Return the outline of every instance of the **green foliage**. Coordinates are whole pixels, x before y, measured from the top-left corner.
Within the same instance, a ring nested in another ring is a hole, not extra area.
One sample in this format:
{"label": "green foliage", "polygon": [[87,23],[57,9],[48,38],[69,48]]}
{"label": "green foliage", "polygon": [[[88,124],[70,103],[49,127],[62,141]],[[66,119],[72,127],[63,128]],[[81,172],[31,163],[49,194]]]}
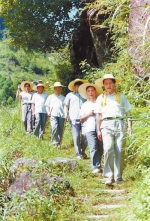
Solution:
{"label": "green foliage", "polygon": [[14,88],[12,80],[8,77],[7,77],[0,75],[0,86],[1,84],[0,93],[0,105],[1,105],[11,104],[13,102],[15,98],[14,93]]}
{"label": "green foliage", "polygon": [[[148,168],[147,170],[143,170],[143,175],[141,180],[140,178],[140,182],[134,186],[134,188],[131,198],[132,196],[131,202],[132,208],[135,214],[137,219],[140,220],[144,221],[145,220],[149,221],[150,219],[150,215],[149,217],[150,211],[150,190],[149,192],[150,186],[150,171]],[[135,203],[136,201],[136,205]]]}
{"label": "green foliage", "polygon": [[65,87],[66,85],[66,88],[63,88],[63,92],[65,95],[68,89],[67,88],[67,87],[69,83],[71,81],[74,74],[73,66],[72,65],[69,58],[69,52],[67,48],[62,49],[64,50],[59,50],[59,53],[55,53],[55,55],[53,54],[51,55],[50,53],[50,57],[54,56],[55,60],[54,64],[53,62],[54,67],[55,81],[60,81]]}
{"label": "green foliage", "polygon": [[1,0],[0,3],[1,10],[0,15],[4,19],[4,23],[8,29],[7,33],[8,37],[5,41],[10,44],[17,48],[21,48],[29,51],[38,49],[44,52],[49,51],[54,49],[52,48],[59,48],[63,46],[69,38],[71,34],[71,30],[75,28],[75,21],[74,17],[71,17],[70,14],[78,2],[69,0],[64,0],[50,1],[52,0],[44,1],[36,1],[30,0],[32,1],[24,0],[25,1],[17,0],[13,0],[15,1],[9,0]]}
{"label": "green foliage", "polygon": [[[22,50],[15,50],[13,47],[11,48],[6,45],[2,42],[0,44],[0,48],[2,52],[0,55],[0,64],[1,70],[0,68],[0,73],[2,76],[6,76],[12,83],[13,91],[11,95],[7,93],[7,99],[8,99],[7,103],[10,104],[14,101],[17,85],[24,80],[37,81],[41,79],[45,82],[49,82],[50,86],[54,84],[55,81],[59,81],[66,86],[68,85],[68,84],[72,79],[74,75],[73,67],[72,66],[70,61],[70,57],[68,49],[66,48],[50,53],[45,54],[40,52],[26,53]],[[63,94],[67,94],[67,87],[63,88]]]}
{"label": "green foliage", "polygon": [[[79,221],[82,220],[87,221],[86,212],[90,210],[91,204],[95,205],[99,200],[102,204],[106,201],[108,204],[108,196],[101,197],[102,187],[95,175],[91,174],[90,160],[80,161],[77,168],[73,170],[68,170],[64,167],[56,165],[49,164],[48,160],[57,157],[65,157],[74,158],[74,152],[70,127],[67,123],[65,127],[64,137],[61,149],[54,148],[50,143],[50,129],[49,122],[47,122],[43,141],[38,140],[35,136],[26,134],[20,119],[20,111],[19,106],[14,109],[2,107],[0,118],[0,132],[1,136],[0,143],[0,189],[0,204],[4,206],[0,218],[2,220],[40,220],[61,220],[70,221],[70,219]],[[138,220],[148,220],[149,208],[149,189],[150,185],[149,178],[149,134],[149,109],[137,108],[133,113],[133,135],[126,140],[128,140],[126,150],[126,163],[128,165],[124,174],[124,179],[129,182],[127,185],[134,190],[129,204],[134,205],[139,208],[137,209],[133,206],[128,206],[128,217],[131,217],[133,212]],[[48,196],[41,195],[37,189],[33,189],[21,197],[14,195],[10,202],[3,196],[3,192],[13,183],[13,178],[10,169],[11,166],[16,159],[21,157],[33,159],[39,159],[38,169],[35,175],[42,172],[43,173],[54,174],[63,177],[69,181],[75,192],[75,197],[70,196],[68,192],[65,191],[63,185],[52,184],[50,188],[44,184],[43,192],[49,188],[49,192]],[[121,211],[120,219],[114,219],[126,221],[135,219],[127,218],[126,210]],[[83,203],[84,198],[88,200]],[[134,182],[129,181],[134,179]]]}

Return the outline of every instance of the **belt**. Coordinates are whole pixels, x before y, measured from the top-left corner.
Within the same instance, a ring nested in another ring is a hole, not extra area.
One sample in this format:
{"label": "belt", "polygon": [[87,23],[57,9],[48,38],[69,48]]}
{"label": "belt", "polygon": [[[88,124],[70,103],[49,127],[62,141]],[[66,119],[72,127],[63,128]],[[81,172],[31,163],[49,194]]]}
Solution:
{"label": "belt", "polygon": [[119,117],[108,117],[106,118],[102,119],[104,120],[123,120],[123,118]]}

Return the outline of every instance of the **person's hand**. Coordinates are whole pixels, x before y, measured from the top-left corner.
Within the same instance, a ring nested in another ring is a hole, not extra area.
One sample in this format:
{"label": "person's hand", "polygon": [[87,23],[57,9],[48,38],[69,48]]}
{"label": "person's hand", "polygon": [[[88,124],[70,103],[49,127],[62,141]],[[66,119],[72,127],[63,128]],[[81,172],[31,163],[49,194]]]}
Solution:
{"label": "person's hand", "polygon": [[51,113],[49,111],[47,115],[50,119],[51,116]]}
{"label": "person's hand", "polygon": [[97,135],[98,139],[102,141],[102,132],[100,131],[98,131]]}
{"label": "person's hand", "polygon": [[18,90],[21,90],[20,85],[18,85]]}
{"label": "person's hand", "polygon": [[89,116],[91,116],[95,115],[94,110],[91,110],[89,114]]}
{"label": "person's hand", "polygon": [[128,133],[130,137],[132,134],[132,128],[130,127],[128,127],[127,133]]}
{"label": "person's hand", "polygon": [[68,114],[65,118],[66,122],[70,121],[69,120],[69,118]]}

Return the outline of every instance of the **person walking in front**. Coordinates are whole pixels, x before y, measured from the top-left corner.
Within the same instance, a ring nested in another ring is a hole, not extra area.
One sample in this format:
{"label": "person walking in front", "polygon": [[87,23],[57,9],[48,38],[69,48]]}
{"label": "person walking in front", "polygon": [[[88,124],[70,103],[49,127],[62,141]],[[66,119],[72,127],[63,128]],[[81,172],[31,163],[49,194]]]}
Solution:
{"label": "person walking in front", "polygon": [[65,98],[62,94],[61,96],[61,90],[63,86],[60,82],[55,82],[53,87],[54,89],[54,94],[48,96],[48,97],[45,103],[46,108],[48,116],[50,119],[51,126],[52,130],[52,141],[54,146],[59,147],[60,147],[62,139],[64,126],[65,117],[64,108],[64,102]]}
{"label": "person walking in front", "polygon": [[132,132],[132,127],[130,115],[131,106],[129,102],[126,97],[115,89],[115,84],[121,82],[121,80],[116,78],[111,74],[105,74],[104,77],[96,80],[95,83],[100,86],[104,86],[105,90],[97,99],[96,103],[98,108],[97,121],[98,139],[103,140],[104,154],[104,167],[103,176],[107,178],[106,185],[111,185],[114,181],[118,184],[122,183],[122,177],[124,157],[124,148],[125,144],[126,130],[124,120],[127,119],[128,127],[128,133],[131,134]]}
{"label": "person walking in front", "polygon": [[84,98],[88,100],[84,103],[83,104],[80,111],[80,119],[83,124],[85,124],[84,126],[84,130],[87,140],[90,151],[91,164],[93,171],[93,173],[99,173],[101,170],[101,160],[103,152],[103,145],[102,141],[99,140],[97,136],[96,123],[96,100],[97,96],[101,94],[103,92],[102,88],[94,84],[90,83],[84,83],[86,84],[82,84],[79,88],[79,94]]}
{"label": "person walking in front", "polygon": [[47,118],[47,114],[45,104],[46,100],[48,96],[48,94],[44,91],[46,88],[46,86],[42,83],[38,83],[36,87],[37,93],[34,93],[32,99],[32,114],[35,115],[35,126],[34,135],[40,138],[41,139],[43,138],[43,134]]}
{"label": "person walking in front", "polygon": [[85,99],[81,97],[78,91],[79,86],[83,84],[89,82],[86,80],[78,79],[74,79],[76,80],[71,81],[68,86],[69,90],[73,92],[69,92],[66,96],[65,102],[66,118],[67,122],[69,119],[69,124],[70,122],[73,137],[74,145],[76,156],[78,159],[85,158],[87,157],[85,153],[86,145],[87,147],[87,142],[85,134],[82,134],[81,136],[82,130],[82,124],[80,120],[80,116],[79,113],[82,105],[85,101]]}
{"label": "person walking in front", "polygon": [[27,133],[31,133],[32,131],[32,127],[31,123],[32,115],[31,104],[32,94],[31,92],[33,87],[33,83],[28,81],[24,81],[20,84],[22,85],[18,85],[18,89],[16,93],[16,97],[20,99],[21,101],[22,117],[22,121],[24,125],[25,129],[25,130]]}

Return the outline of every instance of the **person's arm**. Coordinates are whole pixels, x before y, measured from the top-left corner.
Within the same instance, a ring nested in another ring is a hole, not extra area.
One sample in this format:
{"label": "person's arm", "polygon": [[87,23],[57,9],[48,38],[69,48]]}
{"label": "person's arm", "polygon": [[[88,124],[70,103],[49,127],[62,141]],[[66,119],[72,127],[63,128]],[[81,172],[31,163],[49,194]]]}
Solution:
{"label": "person's arm", "polygon": [[126,111],[127,121],[128,127],[127,131],[130,136],[132,133],[132,121],[130,113],[130,111],[128,111],[127,113]]}
{"label": "person's arm", "polygon": [[97,113],[96,117],[97,131],[97,135],[99,140],[102,140],[102,133],[100,128],[102,120],[102,114],[101,113]]}
{"label": "person's arm", "polygon": [[48,117],[51,117],[51,111],[52,111],[49,106],[46,106],[46,110]]}
{"label": "person's arm", "polygon": [[67,122],[69,118],[69,106],[67,105],[64,106],[65,114],[66,115],[65,118]]}
{"label": "person's arm", "polygon": [[32,115],[35,115],[35,103],[32,103],[31,106],[32,111]]}
{"label": "person's arm", "polygon": [[16,94],[16,98],[19,98],[21,101],[22,98],[20,94],[21,91],[20,86],[19,84],[18,87]]}
{"label": "person's arm", "polygon": [[91,110],[87,115],[80,117],[80,120],[83,124],[90,116],[94,116],[95,115],[94,110]]}

